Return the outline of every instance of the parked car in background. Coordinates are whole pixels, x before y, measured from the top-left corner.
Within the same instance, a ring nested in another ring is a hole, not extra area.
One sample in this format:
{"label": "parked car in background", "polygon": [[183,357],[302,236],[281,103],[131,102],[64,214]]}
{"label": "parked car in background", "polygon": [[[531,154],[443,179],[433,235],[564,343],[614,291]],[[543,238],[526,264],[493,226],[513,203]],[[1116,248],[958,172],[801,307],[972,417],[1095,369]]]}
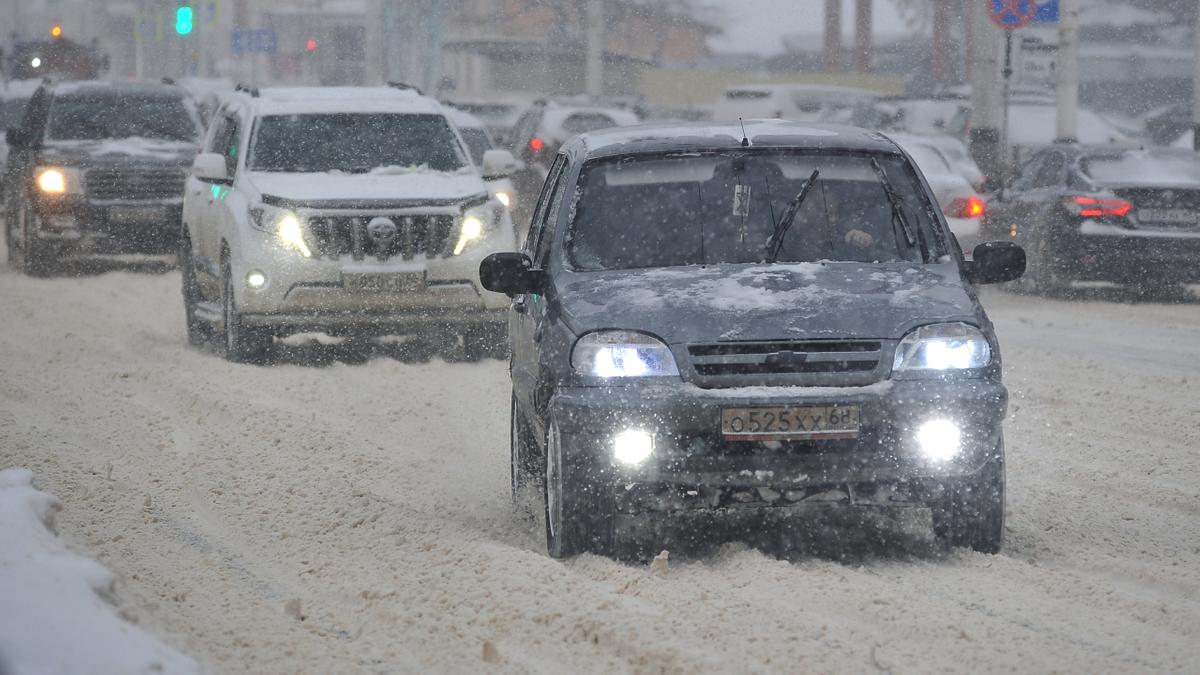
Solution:
{"label": "parked car in background", "polygon": [[880,97],[876,92],[856,88],[816,85],[786,84],[767,84],[732,87],[726,90],[714,108],[713,119],[717,121],[735,121],[739,119],[784,119],[801,122],[824,122],[846,124],[867,128],[879,128],[883,118],[876,104]]}
{"label": "parked car in background", "polygon": [[30,100],[21,125],[6,132],[10,151],[6,180],[6,232],[10,264],[33,276],[52,274],[61,259],[104,254],[173,254],[177,251],[186,171],[199,149],[201,130],[199,118],[187,93],[175,85],[92,81],[72,83],[48,83],[40,87]]}
{"label": "parked car in background", "polygon": [[[249,89],[219,109],[188,181],[180,255],[186,323],[191,344],[214,340],[229,361],[259,362],[269,357],[275,338],[302,332],[319,332],[334,336],[414,335],[436,340],[472,360],[505,353],[505,300],[483,292],[478,277],[479,262],[489,253],[515,246],[509,211],[489,193],[459,134],[438,102],[412,91],[390,87]],[[481,174],[499,175],[504,168],[490,166],[486,152]]]}
{"label": "parked car in background", "polygon": [[854,128],[752,120],[744,123],[656,126],[597,132],[569,141],[555,159],[523,252],[500,253],[485,260],[480,275],[487,289],[513,296],[509,322],[512,348],[511,475],[515,498],[541,488],[548,551],[554,558],[588,552],[640,558],[679,542],[717,543],[756,532],[783,534],[818,509],[903,508],[931,511],[934,534],[944,543],[994,553],[1003,545],[1005,484],[1003,431],[1007,400],[996,337],[973,285],[1011,280],[1023,270],[1023,253],[1011,243],[983,244],[969,263],[955,251],[929,194],[905,155],[888,139]]}
{"label": "parked car in background", "polygon": [[[471,114],[447,105],[445,109],[448,118],[457,128],[467,147],[474,165],[482,171],[485,165],[503,168],[503,173],[483,176],[491,195],[511,211],[516,207],[516,193],[511,176],[519,170],[519,165],[509,151],[498,149],[482,120]],[[515,234],[520,238],[524,234],[518,224]],[[503,153],[503,157],[497,157],[496,152]],[[487,161],[489,156],[492,152],[491,161]]]}
{"label": "parked car in background", "polygon": [[576,135],[603,129],[638,124],[640,120],[636,113],[622,108],[572,105],[564,105],[551,101],[538,101],[522,114],[512,136],[512,153],[522,164],[522,168],[514,177],[518,203],[513,215],[518,223],[528,223],[532,204],[541,190],[551,165],[561,146]]}
{"label": "parked car in background", "polygon": [[[1052,145],[1057,141],[1057,109],[1053,99],[1044,99],[1034,95],[1017,99],[1009,106],[1008,137],[1012,153],[1009,160],[1014,167],[1024,164],[1032,155],[1042,148]],[[1112,123],[1089,109],[1080,108],[1078,112],[1077,141],[1086,145],[1107,145],[1111,144],[1134,146],[1136,142]],[[970,129],[970,110],[966,109],[960,113],[961,117],[953,123],[955,128]]]}
{"label": "parked car in background", "polygon": [[1200,159],[1194,152],[1165,149],[1137,149],[1109,146],[1052,145],[1038,152],[1023,166],[1013,183],[990,201],[984,224],[984,237],[1007,238],[1023,245],[1029,253],[1029,272],[1021,287],[1043,294],[1064,294],[1076,281],[1102,281],[1125,285],[1145,294],[1166,294],[1179,284],[1200,282]]}
{"label": "parked car in background", "polygon": [[[20,127],[27,103],[42,82],[39,78],[31,80],[16,80],[4,82],[0,82],[0,131]],[[6,140],[0,138],[0,204],[2,204],[6,193],[2,185],[3,178],[6,170],[9,150]]]}
{"label": "parked car in background", "polygon": [[911,157],[926,178],[964,255],[969,257],[975,246],[983,242],[980,225],[985,212],[985,202],[976,190],[951,162],[939,146],[937,137],[890,133],[887,136],[900,145]]}
{"label": "parked car in background", "polygon": [[531,101],[512,99],[451,98],[444,101],[447,105],[470,114],[482,120],[495,143],[505,146],[510,144],[510,138],[523,111],[529,107]]}

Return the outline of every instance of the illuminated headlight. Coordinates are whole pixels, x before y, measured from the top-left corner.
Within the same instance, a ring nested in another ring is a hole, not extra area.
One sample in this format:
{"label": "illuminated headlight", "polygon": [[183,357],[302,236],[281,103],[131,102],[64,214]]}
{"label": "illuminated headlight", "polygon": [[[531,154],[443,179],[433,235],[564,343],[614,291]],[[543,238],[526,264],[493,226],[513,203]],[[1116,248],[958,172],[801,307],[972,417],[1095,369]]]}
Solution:
{"label": "illuminated headlight", "polygon": [[249,210],[252,223],[255,227],[266,232],[273,232],[279,244],[285,248],[298,252],[301,256],[308,258],[312,257],[312,251],[305,237],[304,227],[298,216],[292,212],[271,207],[256,207]]}
{"label": "illuminated headlight", "polygon": [[572,352],[572,367],[580,374],[605,378],[654,377],[679,377],[679,372],[673,356],[666,344],[648,335],[626,331],[606,331],[588,334],[578,340]]}
{"label": "illuminated headlight", "polygon": [[506,208],[512,208],[512,198],[510,194],[506,192],[497,192],[495,195],[496,199]]}
{"label": "illuminated headlight", "polygon": [[44,195],[82,194],[82,186],[81,173],[76,169],[61,167],[41,167],[35,173],[35,181],[38,188]]}
{"label": "illuminated headlight", "polygon": [[632,467],[640,465],[650,458],[654,450],[654,438],[649,432],[635,430],[626,430],[616,435],[613,440],[613,448],[614,458],[619,464]]}
{"label": "illuminated headlight", "polygon": [[266,277],[262,272],[256,271],[252,271],[247,275],[246,280],[247,286],[254,289],[262,289],[266,284]]}
{"label": "illuminated headlight", "polygon": [[477,215],[467,215],[462,219],[460,227],[460,234],[456,245],[453,251],[453,255],[457,256],[462,254],[469,245],[483,237],[485,229],[483,221]]}
{"label": "illuminated headlight", "polygon": [[953,459],[960,454],[962,447],[962,436],[960,427],[952,421],[944,419],[935,419],[923,423],[917,430],[916,438],[920,452],[926,459],[935,462],[945,462]]}
{"label": "illuminated headlight", "polygon": [[978,328],[964,323],[926,325],[908,334],[900,343],[896,352],[893,367],[894,372],[923,372],[932,373],[983,368],[991,362],[991,348],[986,338]]}

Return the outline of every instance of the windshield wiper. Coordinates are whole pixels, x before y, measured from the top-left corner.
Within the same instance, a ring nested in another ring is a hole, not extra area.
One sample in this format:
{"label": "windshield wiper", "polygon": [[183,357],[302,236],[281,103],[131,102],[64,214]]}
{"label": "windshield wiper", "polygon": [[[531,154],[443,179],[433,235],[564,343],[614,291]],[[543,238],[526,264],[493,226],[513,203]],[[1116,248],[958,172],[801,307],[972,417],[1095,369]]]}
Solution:
{"label": "windshield wiper", "polygon": [[799,193],[789,204],[778,224],[776,225],[772,236],[767,245],[768,251],[768,262],[774,264],[777,260],[782,248],[784,240],[802,206],[815,184],[820,174],[820,169],[815,169]]}
{"label": "windshield wiper", "polygon": [[893,221],[893,230],[896,223],[899,223],[904,234],[907,245],[910,249],[919,243],[923,261],[929,261],[928,247],[923,233],[919,231],[915,233],[904,212],[902,200],[895,190],[887,176],[885,171],[876,158],[871,158],[871,165],[878,178],[891,206]]}

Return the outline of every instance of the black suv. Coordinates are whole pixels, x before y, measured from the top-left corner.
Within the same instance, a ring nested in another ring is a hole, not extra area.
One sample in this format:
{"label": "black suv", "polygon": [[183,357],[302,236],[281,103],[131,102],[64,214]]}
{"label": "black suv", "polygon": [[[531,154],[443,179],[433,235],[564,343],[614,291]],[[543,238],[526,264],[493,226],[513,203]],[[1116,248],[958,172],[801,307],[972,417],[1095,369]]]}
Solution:
{"label": "black suv", "polygon": [[567,143],[555,161],[538,204],[524,253],[493,254],[480,267],[485,288],[511,295],[513,495],[540,483],[544,490],[548,550],[555,558],[585,551],[638,556],[679,537],[713,539],[728,531],[779,532],[811,509],[908,507],[932,509],[935,534],[944,542],[994,553],[1001,545],[1004,515],[1003,421],[1008,407],[996,335],[976,295],[975,284],[1013,280],[1024,270],[1024,252],[1013,243],[983,243],[964,261],[926,182],[905,153],[885,136],[857,129],[764,121],[737,125],[641,127],[590,133]]}
{"label": "black suv", "polygon": [[31,98],[19,127],[7,129],[6,138],[10,151],[4,185],[6,196],[6,236],[10,264],[36,276],[52,274],[60,259],[103,254],[173,254],[178,247],[185,174],[199,148],[200,122],[191,101],[183,90],[170,84],[81,82],[44,84]]}

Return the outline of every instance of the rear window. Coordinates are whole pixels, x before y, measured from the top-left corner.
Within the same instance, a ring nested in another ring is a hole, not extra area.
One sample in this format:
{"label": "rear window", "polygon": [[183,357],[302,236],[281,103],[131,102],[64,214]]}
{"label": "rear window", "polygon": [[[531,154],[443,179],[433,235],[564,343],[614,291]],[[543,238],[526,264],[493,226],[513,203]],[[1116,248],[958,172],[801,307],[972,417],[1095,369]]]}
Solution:
{"label": "rear window", "polygon": [[437,171],[454,171],[464,167],[467,161],[447,120],[442,115],[340,113],[336,114],[305,114],[264,116],[258,120],[249,166],[251,170],[270,172],[329,172],[364,173],[388,167],[424,167]]}
{"label": "rear window", "polygon": [[1200,160],[1193,153],[1167,154],[1156,154],[1132,152],[1118,155],[1098,156],[1082,159],[1079,166],[1083,173],[1093,180],[1100,183],[1163,183],[1168,184],[1193,183],[1200,184]]}
{"label": "rear window", "polygon": [[616,122],[610,117],[601,113],[574,113],[566,118],[562,124],[563,130],[569,134],[576,135],[617,126]]}
{"label": "rear window", "polygon": [[198,141],[200,133],[198,117],[182,97],[170,96],[120,95],[112,94],[67,95],[53,98],[47,123],[46,138],[52,140],[102,140],[131,138],[135,137],[179,141]]}
{"label": "rear window", "polygon": [[[821,172],[786,235],[778,262],[831,261],[888,262],[922,260],[919,246],[909,246],[902,228],[894,221],[891,205],[867,154],[746,152],[655,156],[596,161],[585,166],[580,179],[568,239],[568,251],[575,268],[586,270],[665,267],[725,263],[741,264],[767,261],[768,245],[789,204],[798,195],[815,169]],[[935,239],[921,186],[903,158],[879,155],[878,160],[900,198],[910,226],[932,247]]]}
{"label": "rear window", "polygon": [[486,131],[482,128],[470,127],[460,127],[459,131],[466,144],[474,162],[478,166],[482,166],[484,153],[493,147]]}

